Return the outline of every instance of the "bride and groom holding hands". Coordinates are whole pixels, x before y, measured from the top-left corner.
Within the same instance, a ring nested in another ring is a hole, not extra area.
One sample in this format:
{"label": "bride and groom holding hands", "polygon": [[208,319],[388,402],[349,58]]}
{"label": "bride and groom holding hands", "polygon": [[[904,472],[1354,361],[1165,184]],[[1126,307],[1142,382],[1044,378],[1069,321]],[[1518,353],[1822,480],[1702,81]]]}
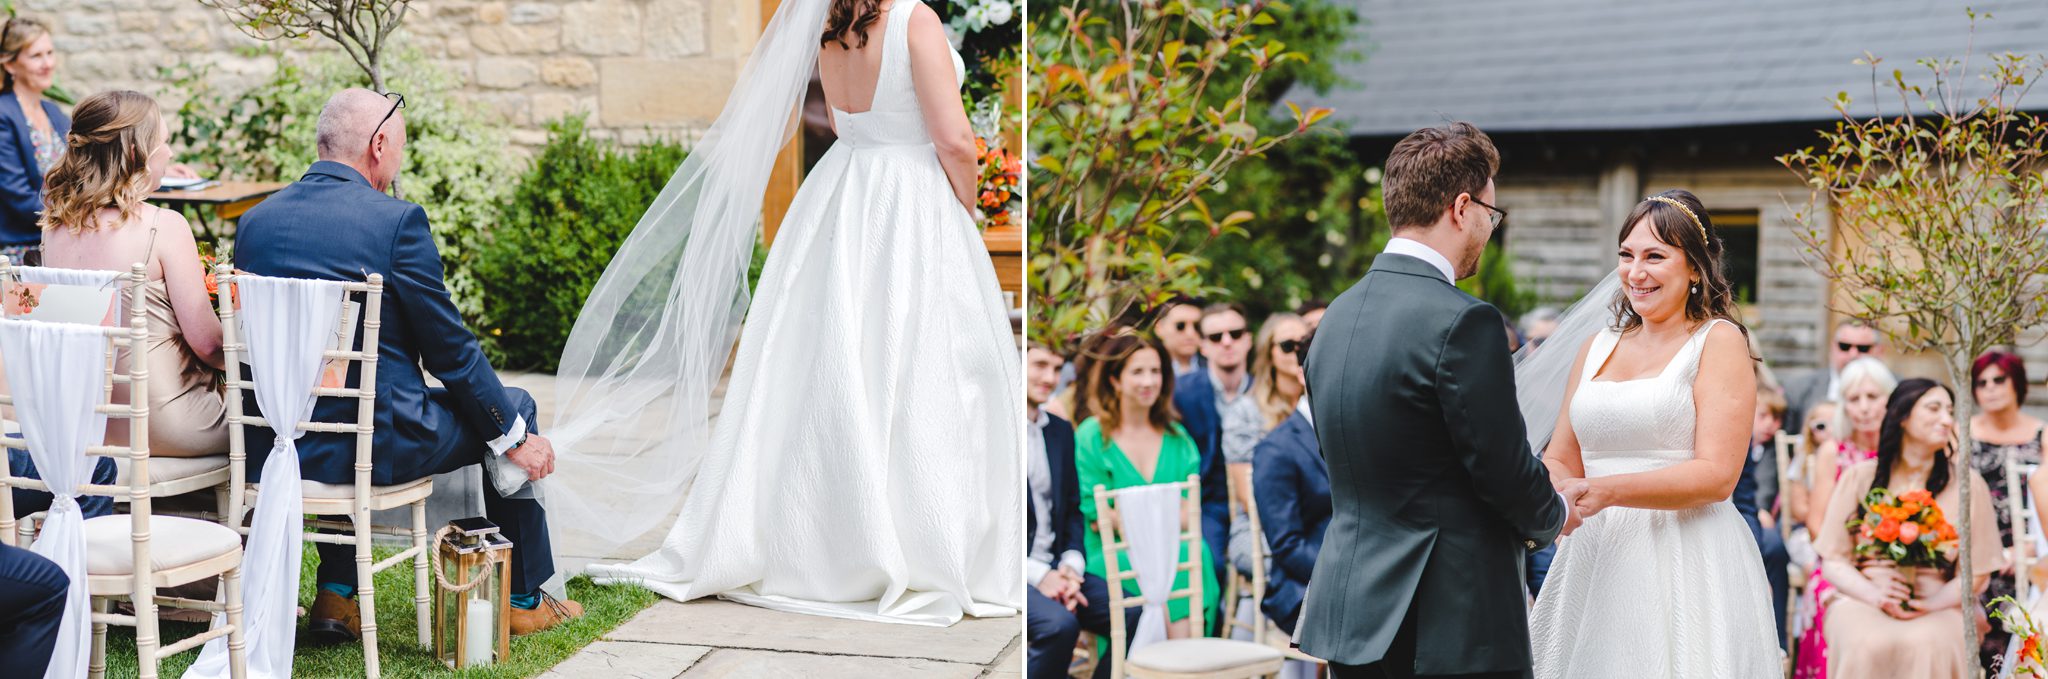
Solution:
{"label": "bride and groom holding hands", "polygon": [[[1733,297],[1707,210],[1692,193],[1675,189],[1646,198],[1619,227],[1616,271],[1566,313],[1544,350],[1509,356],[1499,311],[1453,286],[1476,271],[1481,252],[1507,212],[1494,205],[1499,156],[1487,135],[1467,123],[1417,130],[1395,146],[1385,166],[1384,202],[1395,236],[1367,274],[1330,305],[1306,363],[1311,409],[1331,480],[1334,515],[1306,595],[1297,641],[1304,652],[1329,661],[1335,677],[1767,677],[1783,672],[1769,592],[1756,542],[1729,499],[1743,467],[1757,384],[1745,329],[1733,320]],[[1559,548],[1532,611],[1524,578],[1525,556],[1554,542]]]}

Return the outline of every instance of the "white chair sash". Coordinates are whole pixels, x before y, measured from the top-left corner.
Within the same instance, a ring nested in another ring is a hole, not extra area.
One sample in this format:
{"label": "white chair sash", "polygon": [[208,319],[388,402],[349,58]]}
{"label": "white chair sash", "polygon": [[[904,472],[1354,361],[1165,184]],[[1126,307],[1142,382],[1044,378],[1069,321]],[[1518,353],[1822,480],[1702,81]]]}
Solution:
{"label": "white chair sash", "polygon": [[104,443],[107,416],[97,411],[106,369],[106,335],[99,327],[16,320],[0,320],[0,357],[6,361],[8,381],[24,437],[34,463],[54,497],[41,533],[30,549],[56,563],[70,578],[64,615],[46,677],[70,679],[87,675],[91,641],[91,614],[86,544],[82,514],[76,499],[78,485],[88,480],[92,461],[85,452]]}
{"label": "white chair sash", "polygon": [[1153,642],[1166,640],[1168,610],[1167,603],[1173,588],[1179,554],[1181,490],[1176,484],[1157,484],[1120,490],[1117,499],[1117,512],[1123,522],[1123,534],[1130,546],[1128,552],[1130,566],[1136,574],[1138,586],[1146,601],[1135,633],[1131,638],[1127,654]]}
{"label": "white chair sash", "polygon": [[[323,364],[322,353],[333,341],[346,288],[341,282],[238,276],[234,280],[240,295],[255,393],[260,412],[277,434],[260,478],[261,486],[244,558],[245,616],[249,678],[291,677],[300,571],[303,522],[300,468],[295,440],[305,433],[295,425],[310,417]],[[226,637],[210,640],[184,676],[188,679],[227,677],[229,673]]]}

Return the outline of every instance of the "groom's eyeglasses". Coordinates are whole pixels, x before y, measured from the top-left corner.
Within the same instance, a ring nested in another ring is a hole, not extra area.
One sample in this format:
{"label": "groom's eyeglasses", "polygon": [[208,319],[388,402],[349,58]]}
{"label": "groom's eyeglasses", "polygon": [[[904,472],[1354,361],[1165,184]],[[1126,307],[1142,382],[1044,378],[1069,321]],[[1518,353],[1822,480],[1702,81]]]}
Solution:
{"label": "groom's eyeglasses", "polygon": [[1507,215],[1507,211],[1479,200],[1475,197],[1470,197],[1471,202],[1489,210],[1490,226],[1496,228],[1503,222]]}

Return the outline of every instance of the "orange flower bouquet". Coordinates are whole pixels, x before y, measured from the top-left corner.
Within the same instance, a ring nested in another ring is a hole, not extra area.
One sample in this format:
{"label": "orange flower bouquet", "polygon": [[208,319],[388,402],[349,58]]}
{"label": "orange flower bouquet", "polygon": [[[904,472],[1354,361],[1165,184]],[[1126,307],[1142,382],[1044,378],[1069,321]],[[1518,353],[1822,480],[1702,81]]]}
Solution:
{"label": "orange flower bouquet", "polygon": [[1021,194],[1018,189],[1021,176],[1021,159],[998,145],[992,145],[987,138],[977,137],[976,142],[981,172],[977,205],[986,217],[982,228],[1001,227],[1013,223],[1021,202]]}
{"label": "orange flower bouquet", "polygon": [[1957,531],[1946,519],[1928,490],[1916,490],[1895,496],[1888,488],[1873,488],[1862,502],[1862,512],[1847,523],[1850,533],[1858,538],[1855,553],[1860,558],[1891,561],[1902,567],[1951,567],[1960,545]]}
{"label": "orange flower bouquet", "polygon": [[2014,636],[2013,656],[2008,660],[2010,672],[1999,676],[2024,677],[2048,677],[2048,654],[2044,654],[2042,629],[2027,610],[2011,596],[2002,596],[1987,602],[1987,610],[1991,618],[2001,621],[2004,628]]}

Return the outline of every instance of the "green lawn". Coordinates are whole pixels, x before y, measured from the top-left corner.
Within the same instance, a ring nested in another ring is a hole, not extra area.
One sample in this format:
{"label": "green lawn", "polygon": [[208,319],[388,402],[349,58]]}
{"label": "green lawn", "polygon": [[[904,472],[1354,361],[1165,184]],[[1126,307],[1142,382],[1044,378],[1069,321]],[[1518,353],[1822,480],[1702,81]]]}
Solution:
{"label": "green lawn", "polygon": [[[585,605],[585,617],[541,633],[511,639],[511,661],[456,673],[433,659],[431,650],[417,647],[415,618],[411,600],[414,592],[412,567],[401,564],[376,575],[381,669],[384,677],[427,677],[504,678],[537,676],[654,603],[659,595],[635,586],[599,586],[580,576],[568,582],[568,597]],[[365,673],[360,642],[322,647],[298,647],[294,667],[295,676],[308,678],[359,677]],[[139,672],[135,655],[133,627],[110,627],[108,639],[108,677],[137,677]],[[315,553],[310,544],[306,546],[301,575],[301,605],[311,606]],[[159,677],[177,679],[198,656],[197,649],[164,660]],[[204,625],[189,623],[164,623],[160,637],[171,642],[205,630]],[[378,547],[375,558],[382,560],[398,550]]]}

